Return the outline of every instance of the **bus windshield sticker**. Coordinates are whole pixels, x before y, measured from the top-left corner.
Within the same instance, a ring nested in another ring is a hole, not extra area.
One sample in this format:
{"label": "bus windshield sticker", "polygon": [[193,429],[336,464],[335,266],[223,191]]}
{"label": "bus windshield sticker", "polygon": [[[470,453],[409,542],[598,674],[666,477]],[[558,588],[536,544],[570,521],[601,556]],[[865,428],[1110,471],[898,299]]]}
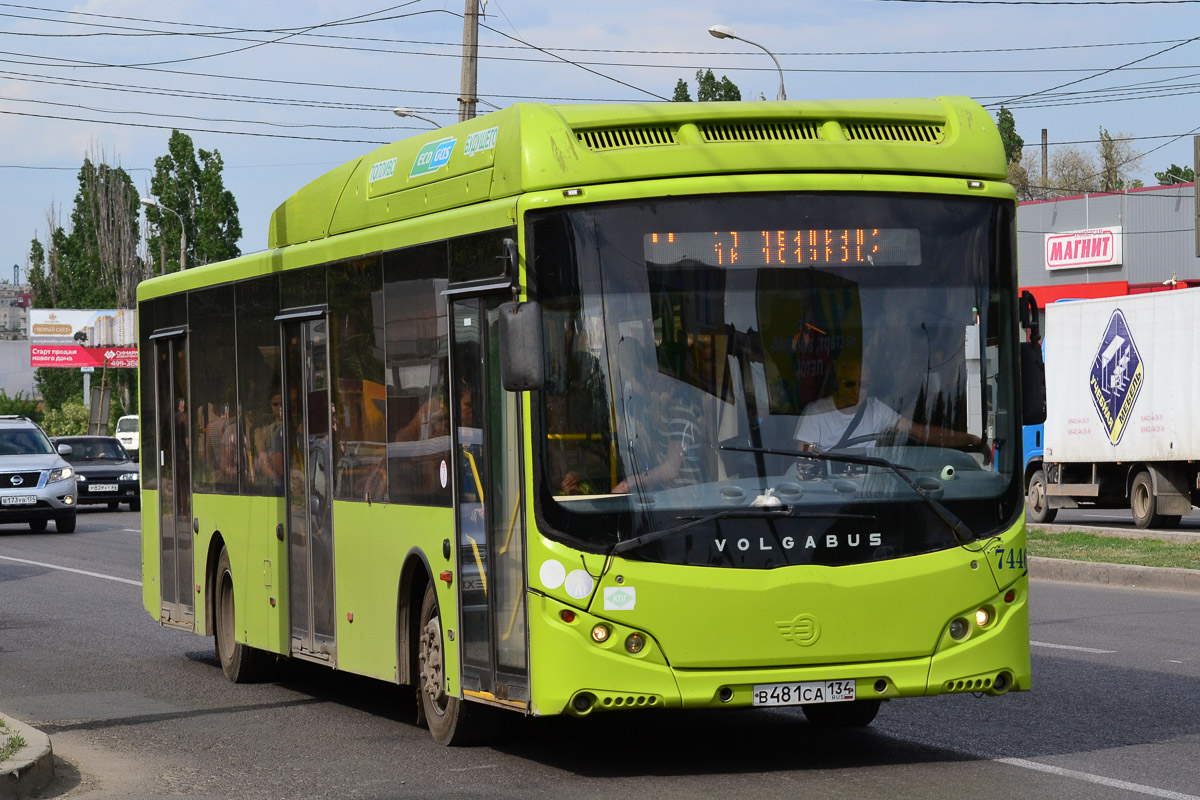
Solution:
{"label": "bus windshield sticker", "polygon": [[831,229],[689,232],[659,232],[644,234],[644,252],[647,262],[655,265],[706,266],[729,268],[861,266],[918,266],[921,262],[920,233],[917,229],[841,228]]}
{"label": "bus windshield sticker", "polygon": [[376,181],[392,177],[394,175],[397,162],[397,158],[393,157],[384,161],[377,162],[372,165],[369,174],[368,183],[372,183]]}
{"label": "bus windshield sticker", "polygon": [[469,157],[481,152],[494,149],[498,133],[498,126],[496,126],[485,130],[474,132],[467,137],[464,144],[464,155]]}
{"label": "bus windshield sticker", "polygon": [[449,162],[458,138],[451,137],[430,142],[423,146],[418,153],[410,172],[410,178],[413,178],[434,173]]}

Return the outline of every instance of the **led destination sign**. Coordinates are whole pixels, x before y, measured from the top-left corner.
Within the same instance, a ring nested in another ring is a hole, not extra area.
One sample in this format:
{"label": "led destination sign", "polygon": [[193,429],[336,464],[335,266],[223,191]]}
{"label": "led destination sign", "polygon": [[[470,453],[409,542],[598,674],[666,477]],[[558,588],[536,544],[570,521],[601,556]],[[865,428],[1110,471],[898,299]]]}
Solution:
{"label": "led destination sign", "polygon": [[825,229],[651,233],[643,235],[646,262],[667,265],[686,261],[729,268],[832,266],[915,266],[921,263],[919,230],[910,228],[896,229],[855,228],[851,229]]}

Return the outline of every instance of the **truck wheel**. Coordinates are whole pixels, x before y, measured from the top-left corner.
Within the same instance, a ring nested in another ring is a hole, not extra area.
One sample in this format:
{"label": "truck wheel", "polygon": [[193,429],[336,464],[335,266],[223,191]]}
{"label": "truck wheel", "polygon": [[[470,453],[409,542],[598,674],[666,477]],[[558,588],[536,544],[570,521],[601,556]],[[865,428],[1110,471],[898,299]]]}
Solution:
{"label": "truck wheel", "polygon": [[1031,477],[1027,491],[1027,500],[1028,518],[1035,523],[1046,524],[1052,523],[1057,514],[1058,509],[1050,507],[1046,493],[1046,476],[1044,470],[1037,470]]}
{"label": "truck wheel", "polygon": [[1130,493],[1130,506],[1136,527],[1143,529],[1161,526],[1162,516],[1156,513],[1156,501],[1149,472],[1140,472],[1134,479]]}

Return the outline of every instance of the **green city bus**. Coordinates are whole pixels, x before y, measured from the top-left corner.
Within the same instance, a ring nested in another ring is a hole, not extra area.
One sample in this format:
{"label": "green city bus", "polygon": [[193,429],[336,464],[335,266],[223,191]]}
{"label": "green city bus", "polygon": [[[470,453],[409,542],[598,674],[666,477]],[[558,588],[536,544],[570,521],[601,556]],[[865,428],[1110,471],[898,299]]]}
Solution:
{"label": "green city bus", "polygon": [[[138,291],[141,368],[144,606],[160,624],[212,636],[226,678],[238,682],[269,679],[279,658],[298,659],[415,688],[420,716],[441,744],[478,742],[507,711],[536,716],[644,709],[800,706],[812,725],[866,726],[885,700],[950,693],[997,695],[1030,688],[1028,594],[1021,472],[1021,322],[1016,294],[1015,203],[995,122],[973,100],[947,97],[927,100],[569,105],[522,104],[382,147],[312,180],[273,212],[268,250],[144,281]],[[819,418],[831,421],[837,440],[807,434]]]}

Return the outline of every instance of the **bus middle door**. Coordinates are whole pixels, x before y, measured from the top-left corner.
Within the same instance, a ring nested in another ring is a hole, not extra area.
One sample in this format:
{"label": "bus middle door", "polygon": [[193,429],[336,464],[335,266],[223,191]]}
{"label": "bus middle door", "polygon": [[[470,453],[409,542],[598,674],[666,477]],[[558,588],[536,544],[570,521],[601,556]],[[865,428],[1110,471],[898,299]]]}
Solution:
{"label": "bus middle door", "polygon": [[332,520],[331,423],[329,380],[329,354],[326,318],[323,313],[282,314],[283,358],[283,383],[284,475],[287,516],[289,610],[292,654],[329,663],[336,663],[336,645],[333,526]]}
{"label": "bus middle door", "polygon": [[526,625],[525,540],[522,465],[520,438],[521,407],[519,394],[507,392],[501,387],[497,341],[497,318],[504,301],[494,295],[457,300],[452,305],[452,408],[455,414],[455,507],[456,511],[461,683],[463,695],[522,709],[528,708],[529,690]]}

